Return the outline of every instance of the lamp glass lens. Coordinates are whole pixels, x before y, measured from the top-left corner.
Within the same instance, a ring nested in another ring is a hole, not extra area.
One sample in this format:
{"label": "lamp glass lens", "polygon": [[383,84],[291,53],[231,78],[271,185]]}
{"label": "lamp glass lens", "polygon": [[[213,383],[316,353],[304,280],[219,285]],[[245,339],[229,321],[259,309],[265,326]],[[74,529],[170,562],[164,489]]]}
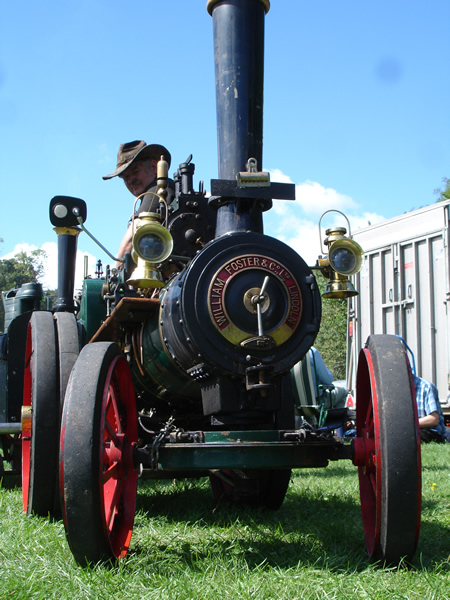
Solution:
{"label": "lamp glass lens", "polygon": [[144,259],[150,262],[157,262],[163,254],[165,249],[164,241],[157,235],[153,233],[142,235],[138,242],[138,251]]}
{"label": "lamp glass lens", "polygon": [[340,273],[351,273],[355,269],[357,262],[357,258],[355,254],[346,248],[338,248],[332,255],[330,259],[333,268]]}

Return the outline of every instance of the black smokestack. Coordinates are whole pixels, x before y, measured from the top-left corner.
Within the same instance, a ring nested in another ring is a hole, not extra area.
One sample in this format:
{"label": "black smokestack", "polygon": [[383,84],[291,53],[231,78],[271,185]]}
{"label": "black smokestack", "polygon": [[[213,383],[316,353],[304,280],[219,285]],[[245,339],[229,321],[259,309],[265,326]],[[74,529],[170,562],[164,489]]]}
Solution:
{"label": "black smokestack", "polygon": [[[269,2],[265,0],[209,0],[207,7],[213,19],[217,119],[218,143],[218,170],[219,180],[235,180],[238,172],[246,171],[247,160],[251,157],[256,159],[258,171],[262,169],[263,131],[264,36],[264,22],[265,14],[269,9]],[[253,203],[247,200],[237,209],[234,202],[225,202],[225,206],[219,209],[216,236],[231,230],[243,230],[250,229],[262,232],[262,215],[260,210],[255,213]]]}

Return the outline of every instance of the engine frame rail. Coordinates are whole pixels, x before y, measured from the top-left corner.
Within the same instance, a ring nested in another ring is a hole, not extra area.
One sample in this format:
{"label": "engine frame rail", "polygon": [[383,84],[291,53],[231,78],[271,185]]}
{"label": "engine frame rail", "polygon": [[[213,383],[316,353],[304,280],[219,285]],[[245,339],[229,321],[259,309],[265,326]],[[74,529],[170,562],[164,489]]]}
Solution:
{"label": "engine frame rail", "polygon": [[150,444],[136,450],[136,462],[144,468],[159,472],[190,470],[241,469],[274,469],[326,467],[330,461],[345,459],[353,460],[353,446],[330,435],[324,438],[307,436],[306,440],[302,430],[287,431],[283,430],[257,431],[246,431],[203,432],[203,436],[194,431],[195,442],[178,442],[175,436],[166,438],[158,444],[156,457],[154,444]]}

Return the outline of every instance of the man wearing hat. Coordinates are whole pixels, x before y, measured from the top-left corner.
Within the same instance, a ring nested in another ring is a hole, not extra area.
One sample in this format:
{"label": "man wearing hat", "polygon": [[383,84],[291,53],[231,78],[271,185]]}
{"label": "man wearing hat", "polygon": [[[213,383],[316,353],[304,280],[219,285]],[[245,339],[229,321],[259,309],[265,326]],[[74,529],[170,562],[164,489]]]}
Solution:
{"label": "man wearing hat", "polygon": [[[135,214],[154,211],[159,205],[159,200],[154,194],[157,188],[156,182],[157,176],[157,164],[162,155],[170,167],[171,157],[169,152],[164,146],[157,144],[147,145],[145,141],[140,140],[121,144],[118,152],[116,169],[113,173],[103,176],[104,181],[118,176],[123,180],[128,190],[136,197],[148,192],[143,197],[140,205]],[[132,227],[130,222],[126,233],[119,247],[118,257],[123,258],[125,254],[131,252],[132,246]],[[172,200],[174,193],[174,182],[169,179],[167,201],[169,205]],[[123,263],[116,263],[117,268],[122,268]]]}

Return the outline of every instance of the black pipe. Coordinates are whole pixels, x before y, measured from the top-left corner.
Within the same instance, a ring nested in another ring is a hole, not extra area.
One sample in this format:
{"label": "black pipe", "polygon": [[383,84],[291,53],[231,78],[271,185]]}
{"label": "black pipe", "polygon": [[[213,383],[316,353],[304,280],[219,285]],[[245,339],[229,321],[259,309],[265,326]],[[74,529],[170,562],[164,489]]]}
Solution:
{"label": "black pipe", "polygon": [[76,263],[77,243],[77,237],[81,230],[74,228],[61,228],[61,232],[56,227],[55,229],[58,235],[58,297],[54,307],[54,311],[59,312],[59,311],[74,312],[75,308],[74,297],[74,284]]}
{"label": "black pipe", "polygon": [[[264,33],[264,17],[269,8],[269,0],[209,0],[207,7],[213,18],[218,146],[218,158],[219,180],[236,180],[237,172],[246,171],[247,159],[256,158],[258,170],[262,170],[263,130]],[[262,216],[261,203],[250,199],[234,200],[222,198],[218,205],[216,236],[232,231],[244,231],[249,229],[262,232]]]}

